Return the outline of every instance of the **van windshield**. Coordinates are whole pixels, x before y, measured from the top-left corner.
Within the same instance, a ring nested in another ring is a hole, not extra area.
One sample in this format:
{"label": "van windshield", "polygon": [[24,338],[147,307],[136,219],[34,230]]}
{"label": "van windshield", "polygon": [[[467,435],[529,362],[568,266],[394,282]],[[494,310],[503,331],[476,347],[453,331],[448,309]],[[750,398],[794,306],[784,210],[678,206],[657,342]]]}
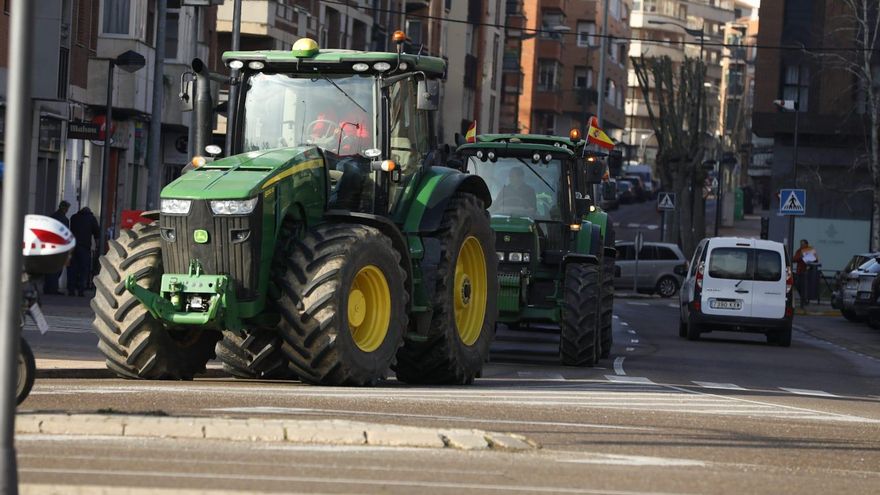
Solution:
{"label": "van windshield", "polygon": [[709,269],[709,276],[718,279],[752,280],[769,282],[782,280],[782,259],[778,252],[768,250],[748,248],[716,248],[710,252]]}

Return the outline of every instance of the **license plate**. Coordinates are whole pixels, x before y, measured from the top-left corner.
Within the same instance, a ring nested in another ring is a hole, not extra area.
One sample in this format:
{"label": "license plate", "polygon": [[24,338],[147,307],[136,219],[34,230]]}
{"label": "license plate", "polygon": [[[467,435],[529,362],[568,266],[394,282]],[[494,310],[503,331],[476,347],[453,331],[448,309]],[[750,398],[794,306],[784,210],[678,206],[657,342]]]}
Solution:
{"label": "license plate", "polygon": [[36,325],[41,333],[41,334],[45,334],[49,331],[49,326],[40,308],[39,304],[35,303],[29,308],[29,312]]}
{"label": "license plate", "polygon": [[714,309],[721,309],[738,310],[742,309],[742,301],[737,300],[733,301],[724,301],[714,300],[710,302],[710,307]]}
{"label": "license plate", "polygon": [[869,300],[871,295],[871,293],[869,292],[859,292],[857,298],[860,300]]}

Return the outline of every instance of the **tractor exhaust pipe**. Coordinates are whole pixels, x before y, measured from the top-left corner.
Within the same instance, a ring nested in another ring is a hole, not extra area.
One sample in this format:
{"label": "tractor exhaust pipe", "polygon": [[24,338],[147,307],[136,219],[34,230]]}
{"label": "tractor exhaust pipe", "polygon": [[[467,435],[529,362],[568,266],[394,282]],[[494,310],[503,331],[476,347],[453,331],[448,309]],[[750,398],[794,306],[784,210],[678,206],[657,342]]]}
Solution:
{"label": "tractor exhaust pipe", "polygon": [[190,65],[195,75],[195,82],[193,108],[195,119],[195,126],[193,134],[194,146],[194,155],[199,156],[205,154],[205,147],[211,144],[211,138],[213,126],[213,103],[211,91],[211,80],[217,78],[223,80],[223,78],[213,75],[202,60],[195,58]]}

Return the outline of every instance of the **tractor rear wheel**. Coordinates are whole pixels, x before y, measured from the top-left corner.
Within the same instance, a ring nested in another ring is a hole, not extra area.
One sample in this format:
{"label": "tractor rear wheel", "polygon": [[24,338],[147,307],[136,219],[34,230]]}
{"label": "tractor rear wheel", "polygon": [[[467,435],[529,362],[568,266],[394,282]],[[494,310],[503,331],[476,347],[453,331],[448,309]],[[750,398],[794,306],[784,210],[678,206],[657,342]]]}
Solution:
{"label": "tractor rear wheel", "polygon": [[305,382],[326,385],[372,385],[384,377],[402,341],[407,322],[407,293],[405,287],[406,273],[400,264],[400,255],[393,247],[390,239],[375,228],[357,224],[334,223],[321,225],[306,232],[302,240],[293,238],[289,241],[286,269],[276,280],[281,293],[278,303],[281,321],[278,327],[283,341],[282,349],[288,360],[290,369]]}
{"label": "tractor rear wheel", "polygon": [[122,229],[117,239],[109,241],[108,253],[100,258],[101,271],[94,279],[96,293],[90,304],[96,315],[93,325],[99,339],[98,348],[105,357],[107,366],[119,376],[127,378],[189,380],[196,374],[204,372],[206,363],[215,356],[214,348],[220,333],[201,329],[169,330],[149,313],[144,305],[125,288],[125,280],[133,274],[139,285],[157,293],[163,269],[159,228],[154,224],[136,224],[133,229]]}
{"label": "tractor rear wheel", "polygon": [[246,378],[284,379],[292,376],[287,364],[287,359],[281,349],[282,341],[274,329],[261,329],[259,330],[243,330],[239,333],[228,331],[223,331],[223,337],[216,345],[216,356],[221,362],[225,371],[236,378]]}
{"label": "tractor rear wheel", "polygon": [[407,340],[399,352],[395,369],[398,380],[410,383],[431,384],[469,384],[481,373],[483,364],[487,359],[497,317],[497,260],[495,252],[495,238],[489,222],[488,214],[482,201],[472,194],[460,193],[451,198],[444,213],[440,228],[430,241],[439,243],[440,255],[433,283],[433,313],[426,341]]}
{"label": "tractor rear wheel", "polygon": [[571,263],[565,266],[564,292],[561,311],[560,334],[560,357],[563,364],[571,366],[592,366],[598,361],[599,351],[597,344],[598,319],[597,314],[600,304],[600,266],[578,263]]}

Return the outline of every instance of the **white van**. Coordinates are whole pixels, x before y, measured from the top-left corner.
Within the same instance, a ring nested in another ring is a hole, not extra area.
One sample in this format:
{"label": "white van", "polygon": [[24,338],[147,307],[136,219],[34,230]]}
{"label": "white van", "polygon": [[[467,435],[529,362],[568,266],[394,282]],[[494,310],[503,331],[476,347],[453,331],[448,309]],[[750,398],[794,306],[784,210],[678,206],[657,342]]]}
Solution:
{"label": "white van", "polygon": [[792,297],[793,280],[785,248],[781,243],[774,241],[724,237],[703,239],[696,249],[680,292],[680,336],[694,341],[702,334],[715,330],[741,331],[766,334],[768,342],[786,347],[790,346],[793,314]]}

